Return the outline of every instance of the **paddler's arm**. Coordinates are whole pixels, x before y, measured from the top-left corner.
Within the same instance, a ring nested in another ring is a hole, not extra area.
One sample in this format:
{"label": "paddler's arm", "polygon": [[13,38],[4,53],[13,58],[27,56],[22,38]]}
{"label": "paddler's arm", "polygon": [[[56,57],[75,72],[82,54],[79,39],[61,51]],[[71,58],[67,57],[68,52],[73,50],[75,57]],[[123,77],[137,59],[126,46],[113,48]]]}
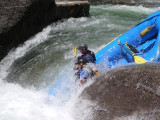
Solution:
{"label": "paddler's arm", "polygon": [[75,58],[72,60],[77,61],[78,61],[78,58]]}
{"label": "paddler's arm", "polygon": [[75,66],[73,68],[74,70],[78,70],[79,68]]}
{"label": "paddler's arm", "polygon": [[[74,65],[73,70],[78,70],[78,67],[76,67],[76,63],[75,66]],[[77,58],[72,59],[76,62],[75,63],[78,61],[78,58]]]}

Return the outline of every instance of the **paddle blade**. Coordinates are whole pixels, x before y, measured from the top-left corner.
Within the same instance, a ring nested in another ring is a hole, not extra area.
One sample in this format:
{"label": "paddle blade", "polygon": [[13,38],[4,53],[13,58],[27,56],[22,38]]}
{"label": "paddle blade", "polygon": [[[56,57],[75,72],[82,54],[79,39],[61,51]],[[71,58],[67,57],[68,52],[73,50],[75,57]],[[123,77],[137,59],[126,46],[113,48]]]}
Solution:
{"label": "paddle blade", "polygon": [[74,45],[73,44],[74,56],[76,56],[77,52],[76,46]]}
{"label": "paddle blade", "polygon": [[138,56],[134,56],[135,63],[140,64],[146,63],[146,60],[143,58]]}

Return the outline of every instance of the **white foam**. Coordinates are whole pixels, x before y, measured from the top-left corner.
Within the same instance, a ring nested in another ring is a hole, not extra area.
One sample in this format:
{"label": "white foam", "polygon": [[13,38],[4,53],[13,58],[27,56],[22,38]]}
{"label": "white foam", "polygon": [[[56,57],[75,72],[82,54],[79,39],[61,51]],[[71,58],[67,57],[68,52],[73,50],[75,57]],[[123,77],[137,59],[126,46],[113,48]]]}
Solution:
{"label": "white foam", "polygon": [[15,60],[23,56],[24,56],[24,54],[28,51],[42,42],[44,42],[46,40],[51,29],[51,26],[46,27],[48,28],[43,29],[43,31],[39,33],[32,38],[26,41],[25,43],[14,50],[10,51],[6,57],[0,62],[0,81],[4,79],[7,75],[8,73],[7,69],[8,71],[8,69]]}
{"label": "white foam", "polygon": [[139,13],[143,13],[149,15],[156,11],[158,11],[160,8],[160,7],[150,8],[145,7],[141,5],[137,6],[122,5],[98,5],[100,6],[95,6],[92,8],[98,8],[106,10],[113,10],[113,11],[117,10],[121,10],[125,11],[123,10],[129,11],[133,11]]}
{"label": "white foam", "polygon": [[[30,89],[25,89],[15,84],[1,84],[0,87],[0,98],[1,96],[0,103],[0,120],[36,120],[34,119],[41,120],[72,120],[72,117],[69,111],[71,109],[67,106],[57,106],[50,104],[49,105],[46,101],[48,96],[49,95],[42,91],[38,91]],[[53,104],[54,103],[54,99],[52,99]]]}

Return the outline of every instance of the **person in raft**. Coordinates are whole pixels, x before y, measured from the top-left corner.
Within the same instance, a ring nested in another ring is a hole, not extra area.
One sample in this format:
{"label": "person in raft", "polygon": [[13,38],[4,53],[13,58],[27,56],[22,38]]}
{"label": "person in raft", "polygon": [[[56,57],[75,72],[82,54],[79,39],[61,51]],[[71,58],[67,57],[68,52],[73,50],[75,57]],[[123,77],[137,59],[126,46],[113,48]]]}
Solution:
{"label": "person in raft", "polygon": [[86,64],[88,63],[87,62],[85,59],[79,58],[78,59],[78,60],[76,64],[78,67],[78,71],[75,73],[76,77],[76,81],[80,80],[78,81],[80,81],[80,85],[82,85],[87,82],[88,79],[94,77],[96,75],[97,77],[97,72],[98,72],[95,68],[95,67],[89,65],[87,65],[91,63]]}
{"label": "person in raft", "polygon": [[[88,51],[88,47],[87,44],[83,44],[79,45],[78,49],[82,55],[77,58],[74,59],[74,61],[78,61],[78,59],[82,59],[86,61],[86,63],[95,63],[96,59],[94,52],[93,52],[89,50]],[[74,70],[78,70],[79,68],[75,66],[73,68]]]}

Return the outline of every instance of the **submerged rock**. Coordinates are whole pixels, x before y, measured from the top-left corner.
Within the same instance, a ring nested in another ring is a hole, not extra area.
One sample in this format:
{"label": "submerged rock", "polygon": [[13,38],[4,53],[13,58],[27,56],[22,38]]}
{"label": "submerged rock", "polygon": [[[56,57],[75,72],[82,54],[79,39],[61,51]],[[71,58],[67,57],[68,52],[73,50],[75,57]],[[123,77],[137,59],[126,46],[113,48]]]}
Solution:
{"label": "submerged rock", "polygon": [[[95,82],[85,89],[81,95],[79,100],[77,104],[76,103],[76,108],[80,108],[82,109],[78,109],[76,113],[79,113],[75,116],[83,116],[83,120],[122,120],[126,119],[127,120],[130,118],[137,120],[137,119],[154,120],[158,120],[160,117],[160,64],[144,64],[142,65],[136,65],[119,68],[114,69],[105,73],[97,78]],[[80,107],[83,106],[84,108]]]}

